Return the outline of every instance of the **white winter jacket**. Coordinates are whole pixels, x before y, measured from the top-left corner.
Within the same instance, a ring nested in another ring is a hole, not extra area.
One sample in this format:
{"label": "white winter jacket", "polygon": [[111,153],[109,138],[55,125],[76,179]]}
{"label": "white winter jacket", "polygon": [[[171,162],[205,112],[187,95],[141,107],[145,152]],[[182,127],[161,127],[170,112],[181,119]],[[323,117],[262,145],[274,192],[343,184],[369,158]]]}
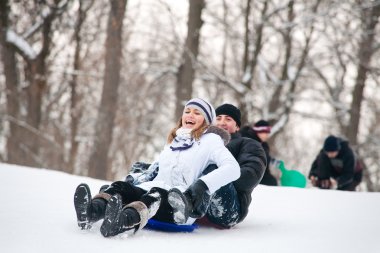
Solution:
{"label": "white winter jacket", "polygon": [[[191,148],[180,151],[172,151],[169,144],[165,146],[158,159],[159,170],[157,175],[152,181],[141,183],[138,186],[148,191],[153,187],[159,187],[168,190],[175,187],[184,191],[194,182],[199,178],[207,185],[211,194],[223,186],[239,178],[240,176],[240,169],[239,165],[235,159],[225,146],[221,137],[214,133],[206,133],[201,136],[200,140],[196,141]],[[218,168],[206,175],[201,176],[202,172],[209,164],[216,164]]]}

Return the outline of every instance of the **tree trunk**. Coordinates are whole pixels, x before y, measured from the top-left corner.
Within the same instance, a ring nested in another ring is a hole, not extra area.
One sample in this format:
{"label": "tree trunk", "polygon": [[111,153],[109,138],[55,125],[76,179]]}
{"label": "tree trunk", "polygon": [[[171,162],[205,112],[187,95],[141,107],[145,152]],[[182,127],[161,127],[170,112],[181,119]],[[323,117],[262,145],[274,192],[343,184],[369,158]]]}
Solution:
{"label": "tree trunk", "polygon": [[361,40],[359,45],[358,58],[359,60],[357,68],[357,75],[353,92],[353,97],[352,102],[350,108],[350,120],[348,125],[346,129],[346,133],[347,137],[352,145],[355,146],[357,145],[357,138],[359,130],[360,118],[361,105],[363,100],[363,95],[371,58],[374,52],[373,43],[375,34],[376,34],[375,30],[380,14],[380,5],[375,5],[367,10],[362,6],[361,14],[363,25],[363,30]]}
{"label": "tree trunk", "polygon": [[205,4],[204,0],[189,0],[188,28],[188,32],[182,57],[184,62],[180,65],[177,78],[176,93],[176,98],[177,100],[176,105],[175,118],[176,120],[181,117],[183,110],[184,103],[190,99],[192,95],[192,86],[194,78],[195,69],[195,65],[198,54],[199,48],[199,43],[200,31],[203,24],[201,17]]}
{"label": "tree trunk", "polygon": [[[258,59],[258,57],[262,49],[263,32],[268,8],[268,1],[265,1],[261,14],[261,20],[260,24],[258,24],[256,29],[252,32],[255,36],[254,46],[254,50],[250,49],[252,47],[252,43],[250,39],[248,39],[252,36],[249,26],[249,21],[251,13],[251,0],[248,0],[247,3],[245,15],[245,30],[243,64],[243,69],[242,84],[246,87],[251,90],[252,81],[254,78],[254,74]],[[248,112],[251,110],[250,105],[252,102],[245,99],[241,100],[239,105],[241,112],[242,117],[241,122],[248,122]],[[239,95],[244,96],[244,93]]]}
{"label": "tree trunk", "polygon": [[18,123],[19,117],[19,98],[18,89],[19,81],[17,69],[16,52],[13,46],[8,44],[6,41],[6,32],[8,28],[9,2],[6,0],[0,2],[0,35],[1,55],[4,68],[6,91],[6,109],[7,115],[6,120],[8,120],[10,133],[6,143],[7,157],[6,161],[10,163],[25,165],[20,162],[20,157],[25,157],[20,145],[22,141],[21,129]]}
{"label": "tree trunk", "polygon": [[[40,136],[44,134],[40,132],[40,127],[42,116],[42,104],[43,98],[47,85],[47,70],[46,61],[50,51],[51,39],[51,27],[55,14],[53,12],[45,18],[42,27],[42,49],[35,59],[24,59],[27,63],[25,73],[28,83],[28,87],[26,88],[27,100],[27,110],[26,123],[28,127],[25,132],[24,144],[25,144],[24,148],[27,153],[25,162],[30,166],[36,167],[40,167],[44,165],[39,160],[39,153],[41,145]],[[32,132],[28,130],[30,128]]]}
{"label": "tree trunk", "polygon": [[[66,172],[71,173],[75,172],[75,165],[78,153],[79,143],[76,138],[78,133],[79,123],[82,116],[83,109],[78,105],[80,100],[80,96],[77,91],[77,76],[78,75],[74,74],[70,83],[71,93],[71,99],[70,110],[71,120],[70,127],[71,131],[70,140],[71,145],[69,157],[68,167]],[[85,0],[80,0],[79,3],[78,17],[76,25],[74,34],[74,38],[76,42],[76,47],[75,47],[73,67],[75,71],[79,71],[81,68],[81,61],[80,55],[82,48],[82,44],[81,31],[83,22],[85,21],[87,12],[91,6],[93,2],[91,2],[85,9],[83,6],[83,1]]]}
{"label": "tree trunk", "polygon": [[[293,26],[289,26],[284,30],[287,30],[283,33],[285,52],[284,59],[284,63],[282,67],[282,71],[281,75],[280,80],[283,83],[289,79],[288,74],[289,66],[289,62],[292,56],[292,49],[293,41],[292,34]],[[283,103],[281,100],[281,95],[283,92],[285,85],[283,84],[277,86],[271,100],[270,99],[269,108],[269,112],[273,113],[274,112],[275,112],[281,107]],[[288,6],[288,18],[287,22],[291,25],[294,21],[295,16],[294,11],[294,1],[289,1]]]}
{"label": "tree trunk", "polygon": [[[47,70],[46,61],[50,52],[51,40],[51,29],[52,23],[57,14],[58,8],[50,8],[50,12],[44,17],[40,27],[35,30],[42,28],[41,50],[36,57],[31,58],[23,52],[24,51],[15,44],[9,45],[4,41],[5,37],[3,39],[4,44],[7,49],[2,56],[6,59],[5,67],[9,64],[13,69],[6,70],[7,88],[10,94],[7,101],[9,111],[8,115],[11,122],[10,125],[11,133],[7,145],[9,157],[9,161],[24,165],[39,167],[42,165],[39,155],[41,137],[44,138],[44,133],[40,132],[40,127],[42,115],[42,102],[47,83],[46,76]],[[27,99],[26,108],[26,115],[25,119],[18,115],[18,111],[21,106],[20,98],[21,94],[17,94],[18,78],[15,54],[17,50],[25,61],[25,78],[28,85],[24,90]],[[8,15],[7,2],[2,1],[2,21],[8,29]],[[13,101],[16,95],[20,95],[17,102]],[[5,30],[1,34],[5,36]],[[17,127],[12,125],[17,123]]]}
{"label": "tree trunk", "polygon": [[[357,75],[353,92],[353,97],[350,109],[350,119],[345,131],[348,139],[358,153],[360,153],[357,146],[359,130],[361,106],[364,99],[364,92],[367,75],[370,69],[370,65],[371,59],[375,51],[374,48],[374,39],[376,32],[376,28],[380,14],[380,5],[374,5],[370,8],[362,7],[361,12],[362,24],[363,28],[361,40],[359,44],[358,58],[359,60],[357,68]],[[369,192],[374,190],[373,183],[366,164],[364,164],[364,170],[363,175]]]}
{"label": "tree trunk", "polygon": [[105,47],[106,48],[104,81],[102,95],[95,127],[94,146],[89,162],[89,171],[88,176],[101,179],[107,179],[108,169],[108,151],[111,145],[114,122],[117,106],[118,90],[120,78],[121,45],[122,30],[123,20],[127,2],[127,0],[122,0],[116,1],[110,0],[111,6],[107,28],[107,35]]}

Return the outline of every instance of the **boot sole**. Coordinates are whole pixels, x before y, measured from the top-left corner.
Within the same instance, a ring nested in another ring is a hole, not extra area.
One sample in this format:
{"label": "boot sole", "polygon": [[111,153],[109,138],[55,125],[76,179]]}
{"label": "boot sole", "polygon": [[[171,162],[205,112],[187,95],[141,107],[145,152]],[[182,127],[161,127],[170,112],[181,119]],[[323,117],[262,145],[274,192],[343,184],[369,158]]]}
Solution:
{"label": "boot sole", "polygon": [[117,228],[118,218],[119,218],[122,211],[122,200],[120,194],[115,194],[117,195],[112,196],[108,202],[103,223],[102,224],[100,229],[101,233],[104,237],[114,236],[114,235],[118,234]]}
{"label": "boot sole", "polygon": [[190,210],[190,205],[186,197],[179,189],[175,188],[172,189],[168,191],[168,200],[169,204],[173,209],[173,218],[175,223],[178,224],[185,224],[189,217]]}
{"label": "boot sole", "polygon": [[91,225],[89,215],[89,211],[91,203],[91,194],[89,186],[86,184],[80,184],[76,189],[74,196],[74,204],[76,212],[78,226],[83,230],[92,228],[91,227]]}

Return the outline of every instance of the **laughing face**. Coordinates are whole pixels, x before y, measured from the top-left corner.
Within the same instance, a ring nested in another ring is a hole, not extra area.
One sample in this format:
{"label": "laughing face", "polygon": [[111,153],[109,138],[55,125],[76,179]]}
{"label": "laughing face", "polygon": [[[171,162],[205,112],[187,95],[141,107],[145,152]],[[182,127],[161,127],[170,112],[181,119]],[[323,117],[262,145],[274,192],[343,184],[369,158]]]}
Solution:
{"label": "laughing face", "polygon": [[193,129],[199,129],[205,120],[204,116],[201,113],[198,109],[192,108],[185,108],[185,109],[182,116],[182,127],[184,128]]}
{"label": "laughing face", "polygon": [[231,134],[236,132],[240,129],[239,128],[235,120],[231,117],[227,115],[218,115],[216,119],[216,123],[217,127],[221,128],[225,130]]}

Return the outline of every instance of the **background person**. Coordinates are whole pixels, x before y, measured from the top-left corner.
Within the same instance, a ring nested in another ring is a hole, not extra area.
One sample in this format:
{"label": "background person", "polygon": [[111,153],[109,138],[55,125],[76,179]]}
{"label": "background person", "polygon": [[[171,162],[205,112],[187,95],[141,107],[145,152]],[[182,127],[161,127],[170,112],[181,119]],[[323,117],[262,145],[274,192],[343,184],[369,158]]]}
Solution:
{"label": "background person", "polygon": [[362,179],[362,167],[360,162],[347,141],[332,135],[330,135],[325,139],[322,150],[321,150],[312,164],[309,177],[313,186],[323,189],[329,189],[333,188],[333,182],[336,181],[338,190],[355,191],[356,188],[360,183]]}
{"label": "background person", "polygon": [[241,129],[240,132],[243,137],[246,137],[251,138],[261,143],[266,155],[266,158],[267,162],[265,172],[260,184],[271,186],[277,186],[278,182],[275,176],[271,174],[270,168],[269,167],[272,159],[270,155],[270,148],[267,142],[270,136],[271,130],[271,128],[270,123],[264,120],[258,120],[252,127],[250,126],[246,126]]}

